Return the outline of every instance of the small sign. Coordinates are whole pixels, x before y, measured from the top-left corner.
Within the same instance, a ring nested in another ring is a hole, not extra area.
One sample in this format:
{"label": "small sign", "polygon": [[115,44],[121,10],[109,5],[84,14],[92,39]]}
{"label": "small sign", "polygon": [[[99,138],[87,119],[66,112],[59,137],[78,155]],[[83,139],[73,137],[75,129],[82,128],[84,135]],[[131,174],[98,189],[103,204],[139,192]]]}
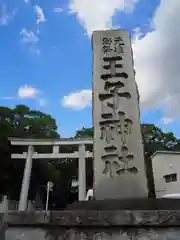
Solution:
{"label": "small sign", "polygon": [[48,191],[53,191],[53,188],[54,184],[53,183],[49,181],[47,184],[47,187]]}

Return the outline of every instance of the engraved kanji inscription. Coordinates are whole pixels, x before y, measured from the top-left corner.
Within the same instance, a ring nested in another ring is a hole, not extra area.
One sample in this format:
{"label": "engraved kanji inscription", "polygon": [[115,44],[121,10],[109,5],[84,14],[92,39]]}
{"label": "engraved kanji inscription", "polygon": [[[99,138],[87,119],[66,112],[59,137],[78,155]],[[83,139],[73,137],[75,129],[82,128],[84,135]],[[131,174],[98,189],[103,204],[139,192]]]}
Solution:
{"label": "engraved kanji inscription", "polygon": [[[104,57],[104,61],[105,63],[104,67],[105,71],[101,76],[101,77],[105,82],[104,88],[105,92],[99,94],[99,98],[101,102],[101,107],[102,115],[100,115],[104,118],[111,118],[117,113],[115,113],[118,109],[120,104],[120,100],[121,98],[130,99],[131,95],[128,91],[124,91],[124,79],[128,79],[128,74],[122,71],[118,72],[117,69],[122,67],[122,66],[118,61],[122,60],[122,56],[119,56],[115,57]],[[111,112],[107,112],[107,107],[111,108]]]}
{"label": "engraved kanji inscription", "polygon": [[118,126],[119,126],[118,131],[118,132],[121,137],[121,141],[123,145],[127,145],[128,143],[128,138],[131,134],[131,133],[133,122],[131,119],[126,116],[124,112],[120,111],[119,113],[119,117],[120,123]]}
{"label": "engraved kanji inscription", "polygon": [[112,44],[113,41],[111,37],[103,37],[102,40],[102,46],[101,51],[105,53],[107,53],[113,51]]}
{"label": "engraved kanji inscription", "polygon": [[[121,56],[117,56],[115,57],[104,57],[103,60],[104,61],[103,68],[104,70],[102,74],[101,75],[101,79],[105,80],[106,81],[107,79],[115,77],[115,78],[119,78],[126,79],[128,78],[128,74],[122,71],[121,69],[123,66],[123,64],[121,62],[123,58]],[[117,81],[116,79],[115,81]]]}
{"label": "engraved kanji inscription", "polygon": [[131,98],[131,94],[128,92],[124,92],[117,89],[113,89],[115,90],[110,93],[105,93],[99,94],[99,98],[101,102],[101,108],[102,114],[105,114],[107,110],[107,107],[111,108],[114,111],[118,110],[120,106],[120,102],[121,98],[129,99]]}
{"label": "engraved kanji inscription", "polygon": [[[133,154],[129,153],[128,146],[128,142],[132,127],[133,121],[122,111],[120,101],[123,99],[127,100],[132,97],[130,92],[126,91],[125,85],[128,78],[128,74],[123,70],[123,58],[125,57],[120,54],[124,52],[124,40],[120,37],[102,37],[102,46],[101,51],[104,53],[102,71],[100,77],[104,82],[104,91],[99,93],[99,99],[101,103],[101,116],[102,120],[98,122],[100,127],[101,132],[100,139],[105,141],[107,145],[104,148],[105,154],[101,158],[105,163],[105,167],[103,171],[104,174],[109,173],[111,177],[118,175],[124,172],[131,172],[136,173],[137,169],[133,167],[129,167],[129,162],[133,160],[134,157]],[[118,142],[118,146],[114,146],[115,142]],[[113,53],[117,53],[115,54],[108,55],[108,53]]]}
{"label": "engraved kanji inscription", "polygon": [[112,108],[117,109],[119,104],[119,101],[121,97],[129,99],[130,97],[131,99],[131,94],[128,92],[121,89],[124,87],[124,80],[128,78],[128,74],[122,71],[119,72],[118,69],[122,67],[122,65],[116,62],[122,59],[121,57],[114,57],[108,58],[110,57],[105,57],[104,60],[105,63],[109,63],[103,66],[105,70],[105,71],[102,75],[101,73],[101,77],[105,82],[104,88],[105,92],[106,93],[99,94],[99,98],[103,105],[103,101],[111,98],[112,103],[106,103]]}
{"label": "engraved kanji inscription", "polygon": [[117,126],[119,121],[117,120],[113,120],[112,119],[108,120],[102,121],[98,124],[100,124],[101,135],[100,139],[104,139],[108,144],[113,140],[115,139],[115,135],[117,131]]}
{"label": "engraved kanji inscription", "polygon": [[110,145],[104,148],[105,154],[101,157],[105,164],[104,171],[103,169],[103,174],[108,174],[108,172],[111,178],[112,178],[121,174],[129,172],[130,173],[136,174],[138,171],[138,169],[134,166],[130,166],[129,163],[134,159],[134,155],[131,153],[129,153],[128,148],[127,146],[122,146],[121,151],[118,151],[117,147],[113,145]]}
{"label": "engraved kanji inscription", "polygon": [[104,169],[102,173],[104,174],[108,174],[109,172],[109,176],[112,178],[116,176],[117,176],[117,172],[119,171],[120,167],[120,161],[118,157],[118,153],[114,152],[110,153],[106,153],[106,154],[102,156],[102,160],[104,161],[105,165]]}
{"label": "engraved kanji inscription", "polygon": [[121,157],[120,155],[119,159],[123,164],[124,165],[120,164],[121,167],[117,170],[117,174],[119,175],[123,173],[130,172],[135,174],[139,171],[138,170],[135,166],[129,166],[130,160],[131,162],[134,158],[134,155],[131,153],[129,153],[128,148],[127,146],[122,146],[121,153]]}
{"label": "engraved kanji inscription", "polygon": [[100,138],[101,140],[105,140],[108,144],[117,137],[121,136],[120,137],[119,141],[121,142],[121,145],[128,145],[128,138],[130,137],[133,124],[133,121],[129,118],[126,116],[125,112],[119,111],[116,116],[117,116],[117,118],[114,118],[115,115],[111,114],[113,113],[107,113],[103,114],[102,112],[102,118],[106,119],[99,122],[101,132],[101,136]]}
{"label": "engraved kanji inscription", "polygon": [[123,40],[122,37],[115,37],[114,40],[114,51],[118,53],[118,54],[123,53],[124,53],[124,49],[123,46],[125,45]]}
{"label": "engraved kanji inscription", "polygon": [[105,54],[109,53],[110,52],[114,52],[118,54],[120,54],[124,53],[124,47],[123,49],[124,43],[124,42],[122,38],[120,37],[103,37],[102,40],[102,44],[101,51]]}

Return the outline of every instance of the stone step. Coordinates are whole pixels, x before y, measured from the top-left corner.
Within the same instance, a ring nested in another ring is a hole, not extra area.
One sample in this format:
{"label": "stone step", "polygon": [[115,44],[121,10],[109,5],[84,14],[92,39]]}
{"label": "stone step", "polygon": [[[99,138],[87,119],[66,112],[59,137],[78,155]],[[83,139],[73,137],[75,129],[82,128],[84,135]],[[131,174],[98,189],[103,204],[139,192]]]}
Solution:
{"label": "stone step", "polygon": [[146,210],[174,210],[180,210],[180,200],[178,199],[134,199],[114,200],[110,199],[112,200],[98,200],[84,201],[76,202],[67,206],[66,210],[100,210],[104,211],[109,210]]}

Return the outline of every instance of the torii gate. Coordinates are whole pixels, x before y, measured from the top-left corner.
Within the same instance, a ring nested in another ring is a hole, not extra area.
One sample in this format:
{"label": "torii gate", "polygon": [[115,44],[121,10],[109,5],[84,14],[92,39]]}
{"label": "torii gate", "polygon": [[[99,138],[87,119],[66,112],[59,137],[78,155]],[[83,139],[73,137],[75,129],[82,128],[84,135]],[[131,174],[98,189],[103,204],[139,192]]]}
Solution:
{"label": "torii gate", "polygon": [[[57,139],[59,140],[51,139],[33,139],[13,138],[8,138],[11,144],[15,146],[28,146],[28,151],[21,154],[11,154],[11,159],[26,159],[26,162],[24,172],[20,196],[19,207],[19,211],[25,211],[27,207],[28,195],[31,174],[32,164],[32,159],[63,159],[65,158],[78,159],[78,170],[79,192],[79,201],[85,200],[86,192],[86,158],[92,158],[93,156],[92,152],[85,151],[85,145],[93,145],[93,139]],[[74,145],[78,146],[78,151],[71,153],[60,153],[59,148],[64,145]],[[53,153],[40,153],[34,152],[34,146],[53,146]]]}

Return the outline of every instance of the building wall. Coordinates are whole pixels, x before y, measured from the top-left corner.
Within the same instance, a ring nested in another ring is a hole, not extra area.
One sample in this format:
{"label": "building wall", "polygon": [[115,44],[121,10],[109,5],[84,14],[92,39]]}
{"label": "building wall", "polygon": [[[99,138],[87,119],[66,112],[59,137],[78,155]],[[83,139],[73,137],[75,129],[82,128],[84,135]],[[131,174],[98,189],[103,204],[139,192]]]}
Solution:
{"label": "building wall", "polygon": [[[167,153],[156,153],[152,158],[152,164],[154,179],[155,188],[156,196],[157,198],[161,197],[166,194],[176,193],[180,193],[180,153],[171,153],[173,154]],[[164,176],[170,174],[172,174],[175,173],[177,174],[177,181],[170,182],[166,182]]]}

